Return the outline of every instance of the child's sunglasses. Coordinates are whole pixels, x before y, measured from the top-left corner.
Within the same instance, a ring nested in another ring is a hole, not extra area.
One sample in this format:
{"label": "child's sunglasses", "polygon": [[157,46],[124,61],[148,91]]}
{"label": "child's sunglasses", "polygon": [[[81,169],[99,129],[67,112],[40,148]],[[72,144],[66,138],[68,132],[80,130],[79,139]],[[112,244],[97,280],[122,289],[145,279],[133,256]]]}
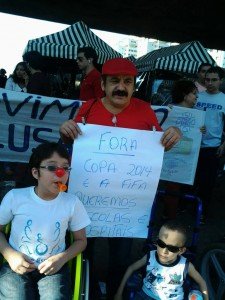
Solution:
{"label": "child's sunglasses", "polygon": [[167,250],[173,253],[175,253],[179,252],[182,247],[181,247],[170,245],[165,244],[161,239],[158,239],[156,242],[159,247],[165,249],[163,248],[167,248]]}

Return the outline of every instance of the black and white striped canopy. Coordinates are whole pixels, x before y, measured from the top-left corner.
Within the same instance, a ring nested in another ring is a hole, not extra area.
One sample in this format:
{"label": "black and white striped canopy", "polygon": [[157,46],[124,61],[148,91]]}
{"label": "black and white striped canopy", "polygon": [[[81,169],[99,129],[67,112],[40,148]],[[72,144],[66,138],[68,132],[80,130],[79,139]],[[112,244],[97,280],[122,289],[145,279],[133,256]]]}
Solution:
{"label": "black and white striped canopy", "polygon": [[29,40],[24,52],[34,51],[38,51],[44,56],[60,58],[69,59],[75,59],[77,56],[77,49],[81,47],[91,46],[96,50],[98,57],[98,63],[102,64],[108,59],[117,57],[121,57],[122,55],[116,51],[107,44],[96,35],[81,21],[74,24],[62,31],[35,39]]}
{"label": "black and white striped canopy", "polygon": [[125,58],[131,61],[131,62],[135,63],[136,59],[133,55],[129,56]]}
{"label": "black and white striped canopy", "polygon": [[136,60],[135,64],[139,72],[142,72],[156,70],[163,70],[193,74],[196,73],[199,67],[203,63],[209,63],[213,65],[217,65],[213,59],[207,51],[201,44],[201,43],[197,41],[190,42],[181,44],[175,46],[167,47],[152,51],[141,57]]}

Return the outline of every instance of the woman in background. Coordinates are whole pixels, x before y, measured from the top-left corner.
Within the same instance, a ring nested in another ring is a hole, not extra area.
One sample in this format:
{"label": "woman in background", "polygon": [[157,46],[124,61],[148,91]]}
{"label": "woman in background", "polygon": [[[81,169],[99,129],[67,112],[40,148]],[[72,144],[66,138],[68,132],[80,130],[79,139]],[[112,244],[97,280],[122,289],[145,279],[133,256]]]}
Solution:
{"label": "woman in background", "polygon": [[16,66],[14,70],[12,75],[8,78],[5,86],[5,89],[19,92],[27,92],[27,88],[26,87],[29,79],[29,75],[30,73],[27,66],[26,62],[19,62]]}
{"label": "woman in background", "polygon": [[[5,89],[18,92],[27,92],[27,88],[26,87],[28,83],[29,79],[29,75],[30,73],[28,69],[27,64],[26,62],[19,62],[16,66],[13,72],[9,77],[6,82]],[[3,174],[1,174],[1,180],[10,181],[14,181],[18,183],[17,181],[24,177],[24,175],[26,168],[26,164],[24,163],[9,162],[11,161],[7,162],[4,162],[0,164],[3,169]]]}
{"label": "woman in background", "polygon": [[[182,79],[175,82],[172,89],[171,93],[172,97],[172,105],[169,105],[171,109],[173,105],[182,107],[187,108],[194,108],[197,100],[198,95],[198,91],[195,83],[190,80],[186,79]],[[193,192],[190,186],[182,184],[175,182],[165,181],[165,188],[166,194],[164,198],[164,213],[166,219],[176,219],[177,215],[179,204],[182,206],[183,203],[180,202],[181,195],[187,192]],[[200,129],[203,135],[206,131],[206,126],[202,126]]]}

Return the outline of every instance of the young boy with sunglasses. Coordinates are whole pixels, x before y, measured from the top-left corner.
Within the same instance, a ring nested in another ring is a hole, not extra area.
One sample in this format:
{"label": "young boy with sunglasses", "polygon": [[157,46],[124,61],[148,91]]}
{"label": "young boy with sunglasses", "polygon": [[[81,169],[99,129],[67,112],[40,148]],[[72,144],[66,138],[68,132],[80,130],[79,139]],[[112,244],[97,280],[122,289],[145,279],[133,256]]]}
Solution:
{"label": "young boy with sunglasses", "polygon": [[[123,292],[126,282],[133,272],[145,266],[146,266],[146,275],[143,281],[142,290],[135,295],[135,300],[145,300],[149,299],[164,300],[170,299],[177,300],[184,300],[184,293],[183,286],[186,275],[186,273],[198,284],[204,300],[209,300],[208,296],[206,284],[204,280],[194,267],[192,263],[188,262],[181,254],[185,252],[186,232],[185,228],[176,221],[172,220],[163,225],[160,230],[157,242],[157,249],[150,252],[130,266],[128,268],[119,287],[114,299],[117,300],[121,300]],[[189,299],[200,299],[196,297],[194,298],[189,297]],[[194,297],[193,292],[191,297]]]}
{"label": "young boy with sunglasses", "polygon": [[[0,299],[28,300],[35,299],[38,294],[41,299],[51,300],[60,299],[71,299],[70,276],[67,262],[85,249],[86,245],[86,240],[85,227],[91,222],[82,204],[75,195],[59,191],[65,185],[68,179],[70,169],[68,153],[62,146],[52,142],[39,145],[33,152],[29,161],[32,176],[36,179],[36,186],[19,189],[13,189],[6,194],[0,206],[0,251],[7,262],[0,268]],[[65,237],[67,229],[72,232],[74,241],[66,250]],[[3,233],[3,226],[11,222],[11,231],[8,243]]]}

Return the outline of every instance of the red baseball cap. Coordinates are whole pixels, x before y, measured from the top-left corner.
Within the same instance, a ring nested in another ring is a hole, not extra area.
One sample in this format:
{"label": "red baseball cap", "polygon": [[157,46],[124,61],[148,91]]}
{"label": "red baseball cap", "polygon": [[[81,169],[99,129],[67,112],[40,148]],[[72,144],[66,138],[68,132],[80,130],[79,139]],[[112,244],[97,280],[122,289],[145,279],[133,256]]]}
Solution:
{"label": "red baseball cap", "polygon": [[137,76],[137,70],[134,64],[130,60],[123,58],[115,58],[113,59],[108,60],[103,64],[102,71],[102,75],[124,75]]}

